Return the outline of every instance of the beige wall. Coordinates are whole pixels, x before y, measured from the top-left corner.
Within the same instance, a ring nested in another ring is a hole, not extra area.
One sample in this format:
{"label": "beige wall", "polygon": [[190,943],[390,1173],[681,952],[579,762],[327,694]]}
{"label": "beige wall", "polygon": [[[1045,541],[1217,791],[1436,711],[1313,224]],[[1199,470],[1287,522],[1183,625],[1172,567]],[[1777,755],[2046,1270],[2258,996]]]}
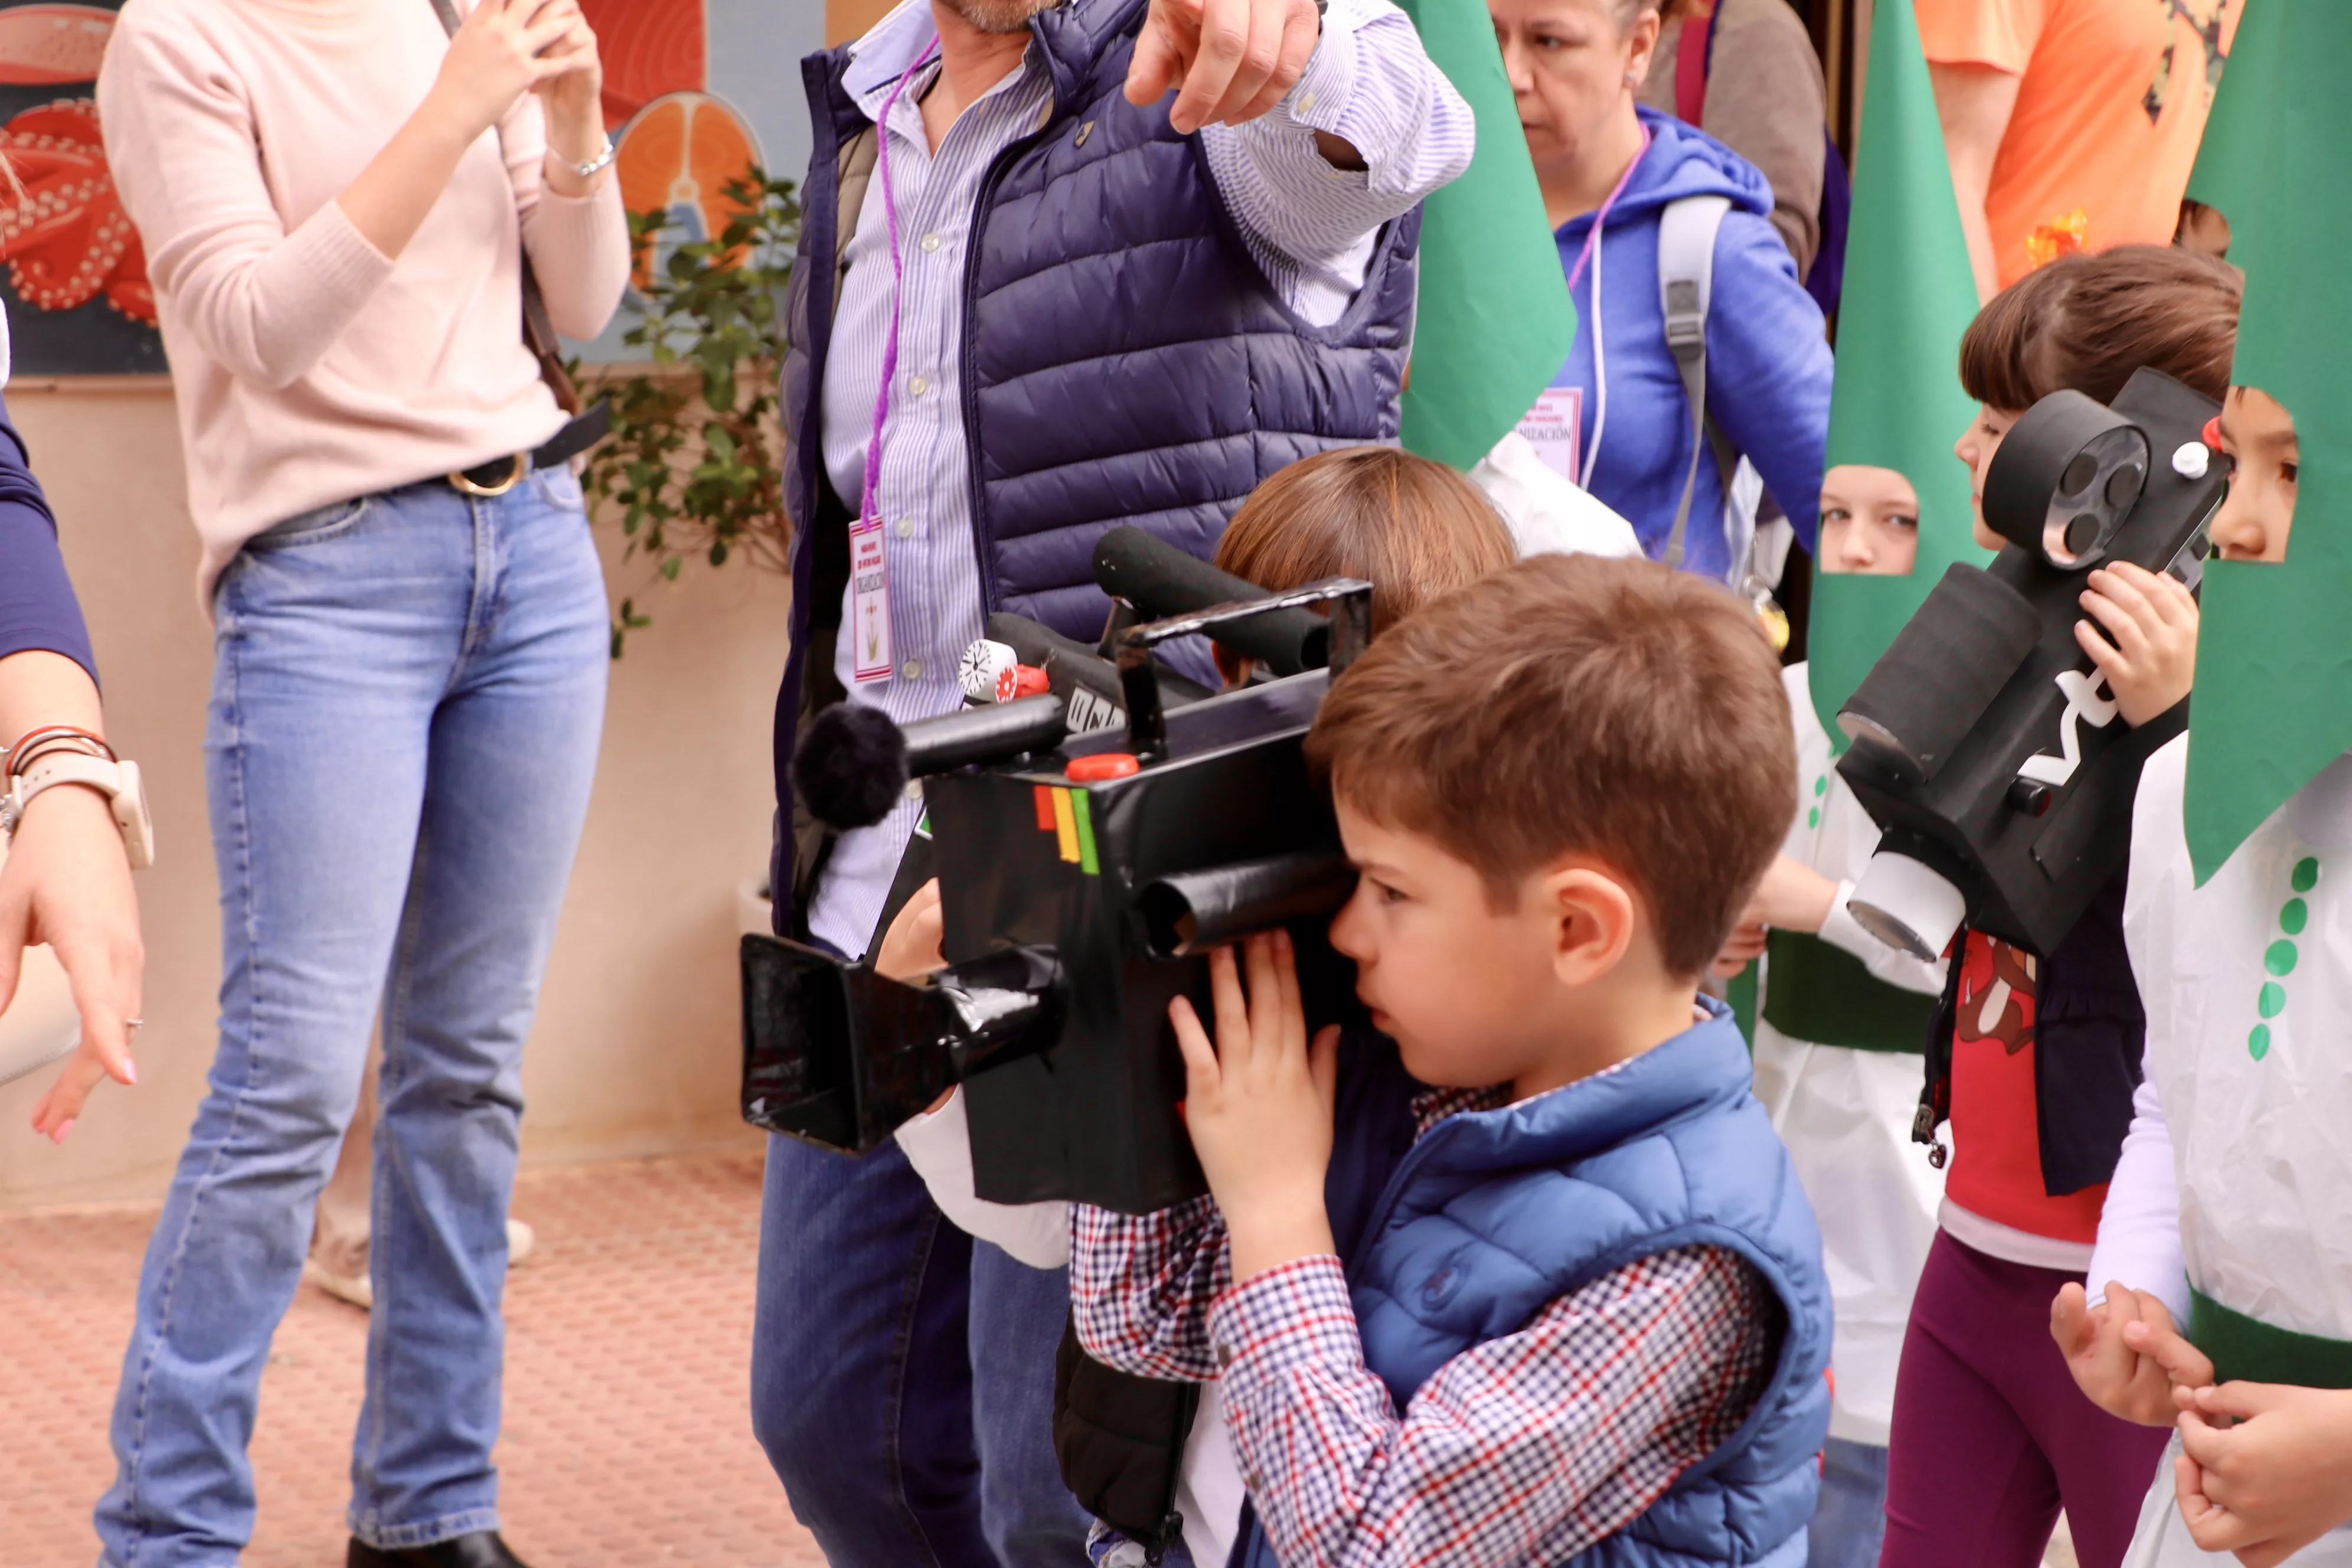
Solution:
{"label": "beige wall", "polygon": [[859,37],[890,10],[896,0],[825,0],[825,41],[828,47]]}
{"label": "beige wall", "polygon": [[[608,579],[656,616],[614,668],[599,779],[526,1064],[525,1158],[543,1162],[604,1158],[751,1142],[735,1110],[738,1003],[733,955],[740,888],[764,872],[770,806],[769,727],[784,648],[785,585],[774,576],[690,566],[679,590],[647,590],[643,565],[621,566],[613,533],[603,530]],[[173,405],[165,382],[142,379],[13,385],[7,400],[49,494],[101,663],[110,736],[145,767],[158,826],[160,864],[138,878],[149,960],[137,1089],[103,1089],[62,1149],[34,1137],[27,1125],[47,1072],[0,1089],[0,1206],[160,1196],[184,1137],[210,1061],[219,965],[217,891],[206,826],[201,749],[211,660],[208,627],[194,598],[196,540],[186,512]]]}

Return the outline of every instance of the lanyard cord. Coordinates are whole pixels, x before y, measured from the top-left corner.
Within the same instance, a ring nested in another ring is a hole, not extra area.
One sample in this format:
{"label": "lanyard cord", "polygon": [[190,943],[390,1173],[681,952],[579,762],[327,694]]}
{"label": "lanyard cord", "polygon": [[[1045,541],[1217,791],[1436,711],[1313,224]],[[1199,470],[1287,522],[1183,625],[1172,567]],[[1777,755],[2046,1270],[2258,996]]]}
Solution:
{"label": "lanyard cord", "polygon": [[898,361],[903,267],[896,207],[889,169],[888,145],[891,114],[903,91],[919,70],[936,57],[938,47],[936,39],[906,69],[885,100],[877,124],[877,159],[885,202],[889,257],[893,270],[893,293],[878,390],[866,459],[861,510],[866,519],[879,521],[878,494],[884,431]]}
{"label": "lanyard cord", "polygon": [[1628,186],[1643,156],[1651,146],[1653,138],[1650,129],[1645,124],[1642,129],[1641,145],[1608,196],[1595,213],[1590,230],[1574,265],[1568,275],[1568,287],[1572,292],[1592,256],[1609,215]]}
{"label": "lanyard cord", "polygon": [[1590,298],[1593,332],[1595,408],[1591,443],[1580,469],[1581,487],[1590,494],[1600,456],[1607,413],[1607,381],[1601,302],[1602,266],[1599,242],[1608,216],[1627,187],[1652,142],[1651,130],[1644,124],[1641,146],[1612,192],[1595,214],[1584,245],[1567,279],[1571,295],[1588,260],[1592,264],[1593,282]]}

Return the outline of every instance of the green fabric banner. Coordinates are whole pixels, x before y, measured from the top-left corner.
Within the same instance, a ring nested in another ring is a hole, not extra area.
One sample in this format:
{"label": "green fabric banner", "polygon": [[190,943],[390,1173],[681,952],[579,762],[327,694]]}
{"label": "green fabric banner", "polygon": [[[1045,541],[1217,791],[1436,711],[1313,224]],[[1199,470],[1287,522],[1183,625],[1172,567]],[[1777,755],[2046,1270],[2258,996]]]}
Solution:
{"label": "green fabric banner", "polygon": [[1814,571],[1809,637],[1810,684],[1817,711],[1836,752],[1847,744],[1835,715],[1953,562],[1983,565],[1991,556],[1971,542],[1970,479],[1951,447],[1976,411],[1956,379],[1959,340],[1977,310],[1977,298],[1929,78],[1909,4],[1880,5],[1874,24],[1840,317],[1827,463],[1893,468],[1909,479],[1920,503],[1917,557],[1912,573],[1901,577]]}
{"label": "green fabric banner", "polygon": [[2211,562],[2206,572],[2186,780],[2186,833],[2197,881],[2207,880],[2256,826],[2352,743],[2352,295],[2344,273],[2352,250],[2352,205],[2342,200],[2346,150],[2352,147],[2352,5],[2342,0],[2255,0],[2242,22],[2189,187],[2191,196],[2219,209],[2231,225],[2231,259],[2247,277],[2231,381],[2269,393],[2294,417],[2300,451],[2298,496],[2284,563]]}
{"label": "green fabric banner", "polygon": [[1426,52],[1475,111],[1477,150],[1468,170],[1425,201],[1420,243],[1418,300],[1408,389],[1402,400],[1402,444],[1409,450],[1466,471],[1522,419],[1568,357],[1574,342],[1575,315],[1488,13],[1482,0],[1399,0],[1417,26]]}

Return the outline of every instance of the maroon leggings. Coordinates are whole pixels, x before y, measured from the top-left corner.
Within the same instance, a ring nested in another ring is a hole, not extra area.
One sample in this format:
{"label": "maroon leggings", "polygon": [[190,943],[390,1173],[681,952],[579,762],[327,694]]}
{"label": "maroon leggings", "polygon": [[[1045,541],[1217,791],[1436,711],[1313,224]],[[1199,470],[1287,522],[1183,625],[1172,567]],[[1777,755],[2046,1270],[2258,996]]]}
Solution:
{"label": "maroon leggings", "polygon": [[2035,1568],[2063,1504],[2082,1568],[2118,1568],[2169,1431],[2126,1423],[2102,1411],[2081,1394],[2048,1331],[2051,1303],[2061,1286],[2083,1277],[2001,1260],[1970,1248],[1939,1230],[1933,1242],[1913,1304],[1900,1363],[1892,1421],[1885,1539],[1880,1568]]}

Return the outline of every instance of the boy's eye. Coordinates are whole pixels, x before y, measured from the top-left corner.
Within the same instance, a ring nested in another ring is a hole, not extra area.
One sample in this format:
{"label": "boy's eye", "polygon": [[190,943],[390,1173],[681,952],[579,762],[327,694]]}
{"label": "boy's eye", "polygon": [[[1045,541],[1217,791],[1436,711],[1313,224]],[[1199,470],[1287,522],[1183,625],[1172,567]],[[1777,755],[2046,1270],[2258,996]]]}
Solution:
{"label": "boy's eye", "polygon": [[1391,885],[1372,879],[1371,884],[1382,903],[1393,903],[1404,901],[1405,896],[1401,890]]}
{"label": "boy's eye", "polygon": [[1822,521],[1824,525],[1834,523],[1844,523],[1851,521],[1851,513],[1843,508],[1833,507],[1825,510],[1822,514]]}
{"label": "boy's eye", "polygon": [[2281,465],[2281,476],[2284,483],[2292,485],[2298,483],[2299,462],[2285,462]]}
{"label": "boy's eye", "polygon": [[1916,516],[1896,513],[1891,515],[1885,520],[1888,527],[1900,531],[1916,531],[1918,523]]}

